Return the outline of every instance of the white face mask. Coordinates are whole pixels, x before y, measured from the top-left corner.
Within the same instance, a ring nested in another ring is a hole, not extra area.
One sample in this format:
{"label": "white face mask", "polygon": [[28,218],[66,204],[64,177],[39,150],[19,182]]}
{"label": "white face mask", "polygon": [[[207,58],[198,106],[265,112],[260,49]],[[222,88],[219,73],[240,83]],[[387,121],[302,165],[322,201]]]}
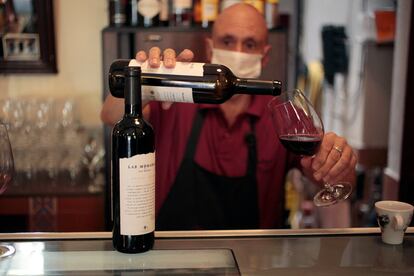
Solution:
{"label": "white face mask", "polygon": [[261,61],[263,56],[260,54],[251,54],[234,51],[225,50],[213,48],[212,53],[212,58],[211,63],[217,64],[221,64],[227,66],[237,77],[244,78],[258,78],[261,73]]}

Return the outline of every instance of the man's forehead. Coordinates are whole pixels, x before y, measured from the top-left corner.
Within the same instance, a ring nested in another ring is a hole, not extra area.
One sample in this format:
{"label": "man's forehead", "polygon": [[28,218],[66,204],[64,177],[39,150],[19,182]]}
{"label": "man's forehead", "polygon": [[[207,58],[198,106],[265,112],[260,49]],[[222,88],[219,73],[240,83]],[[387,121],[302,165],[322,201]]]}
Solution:
{"label": "man's forehead", "polygon": [[265,39],[265,35],[263,33],[251,31],[237,31],[237,29],[232,29],[234,30],[223,30],[216,32],[213,36],[213,40],[224,40],[222,39],[237,40],[246,41],[251,40],[259,42],[264,40]]}

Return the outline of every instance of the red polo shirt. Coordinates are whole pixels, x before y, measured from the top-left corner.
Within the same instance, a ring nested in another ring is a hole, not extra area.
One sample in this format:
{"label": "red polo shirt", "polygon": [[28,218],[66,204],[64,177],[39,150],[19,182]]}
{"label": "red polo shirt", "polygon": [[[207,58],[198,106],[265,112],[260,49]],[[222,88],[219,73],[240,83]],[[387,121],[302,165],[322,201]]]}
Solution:
{"label": "red polo shirt", "polygon": [[206,170],[218,175],[233,177],[246,176],[248,151],[244,136],[250,131],[249,115],[256,117],[256,135],[258,158],[257,176],[260,228],[274,228],[282,225],[283,198],[283,188],[286,171],[294,164],[288,160],[288,154],[277,138],[272,125],[270,112],[267,111],[267,104],[270,100],[271,96],[253,96],[249,108],[237,118],[235,123],[229,128],[218,105],[175,103],[169,110],[163,110],[159,102],[150,103],[151,110],[150,121],[155,130],[156,142],[156,208],[158,212],[175,180],[178,171],[183,158],[195,114],[198,108],[208,109],[200,135],[195,156],[195,162]]}

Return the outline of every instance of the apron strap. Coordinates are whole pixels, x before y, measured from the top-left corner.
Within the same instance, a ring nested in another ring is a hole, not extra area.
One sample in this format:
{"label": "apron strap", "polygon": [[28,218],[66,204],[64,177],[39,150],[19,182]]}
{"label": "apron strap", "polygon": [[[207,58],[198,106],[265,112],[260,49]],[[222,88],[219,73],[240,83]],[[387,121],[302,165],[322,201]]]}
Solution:
{"label": "apron strap", "polygon": [[251,132],[246,134],[245,136],[245,140],[248,148],[248,157],[246,174],[250,179],[252,181],[256,182],[257,159],[257,143],[255,133],[255,128],[256,118],[252,117],[249,117],[249,121],[251,130]]}
{"label": "apron strap", "polygon": [[197,110],[193,121],[192,127],[189,138],[187,144],[186,150],[184,155],[184,159],[190,160],[192,161],[195,155],[196,147],[198,143],[199,137],[204,120],[205,116],[201,110]]}

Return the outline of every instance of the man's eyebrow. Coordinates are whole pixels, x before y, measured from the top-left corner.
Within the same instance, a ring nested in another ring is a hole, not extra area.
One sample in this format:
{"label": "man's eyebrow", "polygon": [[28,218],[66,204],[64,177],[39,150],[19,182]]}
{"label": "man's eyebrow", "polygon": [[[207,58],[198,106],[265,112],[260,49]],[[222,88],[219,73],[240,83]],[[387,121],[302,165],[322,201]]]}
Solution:
{"label": "man's eyebrow", "polygon": [[243,38],[243,42],[250,42],[259,43],[259,42],[256,38],[252,37],[245,37],[247,38]]}
{"label": "man's eyebrow", "polygon": [[234,40],[235,39],[233,35],[229,34],[225,34],[221,36],[218,37],[221,39],[233,39]]}

